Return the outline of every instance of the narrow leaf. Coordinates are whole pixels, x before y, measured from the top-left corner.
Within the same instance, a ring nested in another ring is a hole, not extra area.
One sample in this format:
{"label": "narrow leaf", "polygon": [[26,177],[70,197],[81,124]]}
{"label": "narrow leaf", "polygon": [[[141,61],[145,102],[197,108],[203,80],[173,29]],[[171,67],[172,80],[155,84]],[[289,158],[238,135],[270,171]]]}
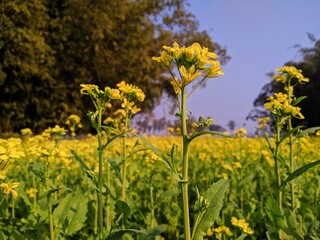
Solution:
{"label": "narrow leaf", "polygon": [[195,134],[190,136],[189,140],[190,142],[194,139],[200,136],[205,135],[216,135],[226,137],[232,138],[230,137],[232,136],[224,134],[219,132],[213,131],[202,131],[200,132],[199,132]]}
{"label": "narrow leaf", "polygon": [[292,134],[300,129],[302,126],[299,126],[295,128],[290,130],[291,131],[288,131],[284,134],[279,142],[279,145],[281,143],[286,139]]}
{"label": "narrow leaf", "polygon": [[296,99],[292,102],[292,105],[295,106],[301,102],[302,100],[307,98],[307,96],[302,96]]}
{"label": "narrow leaf", "polygon": [[207,200],[208,204],[208,206],[205,212],[201,212],[197,214],[196,213],[195,219],[200,219],[199,224],[197,225],[192,239],[196,240],[201,239],[206,235],[206,231],[213,225],[218,216],[221,209],[223,205],[223,201],[228,185],[228,181],[223,179],[222,179],[217,182],[212,184],[210,188],[204,193],[203,197]]}
{"label": "narrow leaf", "polygon": [[[71,152],[76,161],[80,164],[81,169],[86,176],[89,181],[94,188],[95,190],[99,191],[98,186],[98,182],[93,174],[93,173],[85,163],[77,154],[74,150],[71,150]],[[104,191],[102,192],[105,192],[105,188]]]}
{"label": "narrow leaf", "polygon": [[125,229],[123,230],[119,230],[115,231],[108,235],[106,239],[104,240],[122,240],[122,236],[127,233],[134,233],[143,235],[147,235],[147,233],[139,230],[133,229]]}
{"label": "narrow leaf", "polygon": [[298,133],[295,140],[294,141],[294,142],[298,141],[298,139],[309,134],[311,134],[318,130],[320,130],[320,127],[313,127],[305,129],[304,130]]}
{"label": "narrow leaf", "polygon": [[281,186],[282,188],[286,186],[285,185],[294,179],[298,177],[308,170],[309,169],[319,164],[320,164],[320,159],[318,160],[317,160],[313,162],[307,164],[297,169],[293,172],[283,181]]}
{"label": "narrow leaf", "polygon": [[158,148],[157,148],[151,143],[147,140],[141,136],[140,135],[136,135],[139,139],[143,141],[155,154],[161,158],[167,167],[172,173],[175,178],[176,178],[179,182],[180,178],[176,171],[169,160],[162,154]]}
{"label": "narrow leaf", "polygon": [[121,178],[121,174],[120,172],[121,170],[119,165],[114,159],[107,157],[106,158],[110,164],[112,168],[115,172],[117,177],[120,181],[120,182],[122,181]]}

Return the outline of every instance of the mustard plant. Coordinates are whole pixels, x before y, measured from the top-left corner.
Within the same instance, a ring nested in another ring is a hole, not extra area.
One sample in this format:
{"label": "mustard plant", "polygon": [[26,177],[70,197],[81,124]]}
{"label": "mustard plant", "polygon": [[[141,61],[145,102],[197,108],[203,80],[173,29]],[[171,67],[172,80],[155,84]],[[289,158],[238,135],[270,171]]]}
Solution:
{"label": "mustard plant", "polygon": [[70,135],[72,138],[73,139],[76,135],[76,131],[81,128],[82,128],[81,119],[78,115],[72,114],[66,119],[65,123],[68,127],[69,129]]}
{"label": "mustard plant", "polygon": [[[188,240],[193,239],[202,239],[206,234],[207,229],[212,225],[220,210],[225,192],[227,187],[227,180],[221,180],[217,183],[212,185],[202,197],[198,191],[198,198],[195,204],[194,223],[191,234],[188,191],[189,192],[188,162],[189,146],[192,140],[200,136],[207,134],[218,134],[214,132],[202,130],[211,124],[213,120],[209,119],[206,120],[200,117],[198,122],[193,124],[195,128],[191,133],[187,133],[187,100],[207,78],[215,78],[223,74],[220,64],[215,53],[208,50],[208,48],[202,47],[199,43],[195,43],[188,47],[181,47],[175,42],[172,47],[164,46],[164,50],[159,57],[152,58],[166,68],[169,72],[171,76],[171,84],[177,96],[179,105],[179,112],[175,115],[180,121],[181,131],[183,144],[182,149],[182,172],[178,172],[173,161],[174,146],[171,151],[171,159],[169,159],[153,146],[151,147],[164,161],[178,181],[181,187],[184,230],[184,239]],[[178,77],[174,74],[178,72]]]}
{"label": "mustard plant", "polygon": [[[314,132],[320,128],[316,127],[303,130],[301,125],[294,127],[292,125],[292,118],[304,119],[301,108],[297,106],[306,96],[295,97],[294,92],[294,87],[298,85],[308,83],[309,79],[304,77],[301,71],[292,66],[285,66],[276,70],[279,74],[274,77],[274,80],[283,84],[283,92],[278,92],[268,98],[264,106],[272,115],[275,126],[275,147],[265,133],[265,136],[269,147],[274,157],[277,195],[276,202],[270,197],[267,201],[266,211],[273,228],[269,233],[268,238],[277,239],[287,238],[286,234],[303,238],[302,232],[294,229],[288,229],[291,227],[289,221],[296,220],[296,216],[297,204],[295,184],[294,179],[299,176],[310,168],[320,163],[320,160],[308,164],[297,169],[296,166],[296,160],[294,154],[294,144],[303,136]],[[283,203],[284,197],[284,192],[287,184],[290,184],[290,205],[291,211],[284,209]],[[289,146],[289,156],[285,157],[281,151],[282,146],[287,142]],[[275,219],[276,224],[271,223]]]}
{"label": "mustard plant", "polygon": [[[93,112],[89,111],[88,116],[90,120],[92,127],[96,130],[98,141],[98,178],[97,187],[98,209],[98,233],[99,239],[103,239],[103,194],[106,190],[103,187],[103,157],[104,151],[110,141],[103,145],[102,139],[102,135],[104,127],[102,124],[103,114],[105,113],[106,109],[111,107],[111,100],[120,99],[120,93],[118,89],[114,89],[107,87],[103,90],[99,89],[99,87],[95,85],[89,84],[81,84],[81,88],[80,92],[85,95],[89,95],[95,107],[95,111]],[[91,179],[90,170],[86,168],[86,173],[90,175]],[[79,160],[79,156],[78,158],[73,151],[74,156]]]}

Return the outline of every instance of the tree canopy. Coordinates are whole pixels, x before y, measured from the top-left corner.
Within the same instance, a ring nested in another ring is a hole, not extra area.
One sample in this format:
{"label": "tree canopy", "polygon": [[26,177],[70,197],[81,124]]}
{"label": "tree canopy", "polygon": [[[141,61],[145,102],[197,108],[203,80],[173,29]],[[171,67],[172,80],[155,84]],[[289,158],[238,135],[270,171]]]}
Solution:
{"label": "tree canopy", "polygon": [[212,50],[218,54],[222,63],[226,63],[229,59],[225,48],[213,42],[206,31],[199,31],[196,19],[187,9],[187,2],[183,0],[158,0],[154,1],[146,0],[120,0],[116,1],[94,0],[2,0],[0,4],[1,19],[0,26],[0,132],[16,132],[25,127],[31,128],[34,132],[38,132],[56,123],[61,125],[69,114],[77,114],[84,117],[90,106],[86,99],[82,99],[79,93],[81,83],[91,83],[102,87],[107,86],[113,87],[122,80],[140,87],[146,94],[146,100],[143,106],[145,111],[153,109],[165,92],[172,97],[173,91],[169,81],[163,73],[164,69],[153,63],[151,57],[157,55],[164,45],[169,45],[176,41],[183,45],[188,45],[196,41]]}
{"label": "tree canopy", "polygon": [[[298,48],[301,55],[301,60],[297,62],[291,61],[284,64],[285,65],[294,66],[298,69],[302,69],[302,74],[311,81],[303,85],[297,85],[295,88],[295,93],[296,97],[306,96],[308,97],[298,104],[301,108],[301,112],[304,116],[306,118],[302,120],[294,119],[295,123],[293,124],[297,125],[297,121],[304,121],[299,123],[299,125],[301,124],[305,127],[311,127],[320,126],[320,100],[319,96],[320,90],[320,40],[316,40],[313,35],[309,34],[309,39],[313,42],[314,46],[310,48],[304,48],[299,45],[295,46]],[[250,113],[247,118],[248,119],[255,120],[261,117],[264,117],[268,115],[268,113],[263,106],[266,101],[267,97],[271,96],[275,92],[280,92],[281,87],[279,82],[273,81],[269,81],[262,89],[258,96],[255,100],[253,104],[254,108]],[[272,77],[274,73],[269,73],[268,76]]]}

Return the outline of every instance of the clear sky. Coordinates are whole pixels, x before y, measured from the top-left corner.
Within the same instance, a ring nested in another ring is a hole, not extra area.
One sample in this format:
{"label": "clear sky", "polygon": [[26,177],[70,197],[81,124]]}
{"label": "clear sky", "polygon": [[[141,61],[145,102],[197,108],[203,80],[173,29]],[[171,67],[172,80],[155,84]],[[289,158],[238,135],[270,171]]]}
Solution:
{"label": "clear sky", "polygon": [[320,0],[188,0],[189,4],[188,8],[195,16],[199,23],[200,30],[207,30],[213,40],[226,48],[231,59],[223,69],[225,76],[208,80],[206,88],[199,90],[190,98],[188,107],[195,117],[204,116],[214,118],[214,123],[227,128],[227,123],[231,120],[236,121],[236,128],[245,127],[250,132],[254,132],[256,124],[252,122],[246,122],[245,118],[253,107],[253,101],[258,95],[261,89],[270,79],[265,75],[291,60],[299,61],[300,56],[295,45],[299,44],[303,47],[312,47],[313,45],[308,38],[307,33],[313,33],[318,40],[320,36]]}

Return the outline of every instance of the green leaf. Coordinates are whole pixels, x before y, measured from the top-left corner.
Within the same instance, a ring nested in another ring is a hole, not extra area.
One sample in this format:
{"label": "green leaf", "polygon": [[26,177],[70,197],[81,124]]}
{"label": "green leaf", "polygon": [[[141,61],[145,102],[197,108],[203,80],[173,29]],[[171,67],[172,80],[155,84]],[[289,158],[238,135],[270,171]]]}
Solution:
{"label": "green leaf", "polygon": [[230,137],[232,136],[224,134],[219,132],[213,131],[200,131],[202,132],[198,132],[193,135],[190,136],[189,141],[190,142],[194,139],[200,136],[205,135],[216,135],[226,137],[232,138]]}
{"label": "green leaf", "polygon": [[71,191],[73,190],[70,188],[62,187],[58,187],[56,188],[51,189],[45,193],[47,194],[45,195],[51,195],[51,194],[60,190],[64,190]]}
{"label": "green leaf", "polygon": [[145,143],[155,154],[161,158],[167,167],[171,172],[175,178],[179,181],[181,180],[181,179],[176,170],[172,164],[161,152],[158,148],[157,148],[151,143],[147,140],[141,136],[140,135],[136,135],[139,139]]}
{"label": "green leaf", "polygon": [[112,168],[115,172],[117,177],[120,181],[120,182],[122,181],[121,176],[120,170],[121,171],[119,164],[113,159],[108,157],[106,157],[106,158],[110,164]]}
{"label": "green leaf", "polygon": [[31,165],[28,169],[30,171],[37,177],[44,186],[46,185],[46,179],[45,175],[46,175],[44,170],[42,169],[37,169],[33,166],[35,165]]}
{"label": "green leaf", "polygon": [[143,237],[142,239],[152,240],[166,231],[168,227],[168,225],[164,224],[160,224],[162,225],[159,225],[147,231],[147,237],[145,238]]}
{"label": "green leaf", "polygon": [[307,98],[307,96],[301,96],[301,97],[294,99],[294,101],[292,103],[293,106],[295,106],[301,102],[302,100]]}
{"label": "green leaf", "polygon": [[311,134],[318,130],[320,130],[320,127],[312,127],[310,128],[304,129],[303,131],[299,132],[298,133],[294,141],[295,142],[299,140],[299,138],[300,138],[309,134]]}
{"label": "green leaf", "polygon": [[304,235],[301,229],[301,227],[299,223],[297,222],[295,214],[290,210],[289,209],[285,209],[284,213],[286,220],[286,226],[283,230],[285,233],[289,235],[294,237],[294,239],[298,240],[302,240],[304,239]]}
{"label": "green leaf", "polygon": [[223,205],[223,201],[228,185],[228,181],[223,179],[222,179],[217,182],[212,184],[210,188],[203,194],[203,198],[208,202],[208,206],[204,212],[201,212],[195,215],[195,219],[201,219],[196,222],[200,223],[197,225],[193,235],[192,239],[196,240],[201,239],[206,235],[206,232],[214,223],[219,214],[220,211]]}
{"label": "green leaf", "polygon": [[[71,150],[71,152],[76,161],[80,164],[81,169],[86,176],[89,181],[94,188],[95,190],[99,191],[98,186],[98,182],[95,177],[93,173],[85,163],[77,154],[74,150]],[[106,190],[103,186],[102,192],[106,192]]]}
{"label": "green leaf", "polygon": [[267,219],[266,224],[269,225],[271,232],[269,233],[277,232],[281,229],[283,229],[285,225],[285,221],[284,216],[282,212],[279,207],[278,203],[275,201],[273,197],[268,197],[265,208]]}
{"label": "green leaf", "polygon": [[320,164],[320,159],[318,160],[317,160],[313,162],[307,164],[295,170],[295,171],[288,175],[288,177],[282,182],[281,187],[284,188],[286,184],[293,180],[294,179],[298,177],[308,170],[309,169],[319,164]]}
{"label": "green leaf", "polygon": [[118,200],[115,204],[115,209],[116,217],[115,215],[116,222],[117,222],[121,221],[123,224],[127,223],[128,217],[130,216],[131,210],[130,206],[124,201],[120,200]]}
{"label": "green leaf", "polygon": [[278,144],[280,144],[292,134],[300,129],[302,126],[299,126],[295,128],[290,130],[291,131],[287,131],[281,138],[281,139]]}
{"label": "green leaf", "polygon": [[66,195],[66,196],[55,209],[53,213],[54,223],[59,226],[65,236],[71,236],[84,227],[84,224],[87,218],[86,215],[88,210],[86,197],[81,193],[74,194],[76,195],[70,194]]}
{"label": "green leaf", "polygon": [[116,135],[111,138],[108,139],[106,143],[102,146],[102,149],[104,149],[111,143],[118,138],[121,137],[127,133],[133,130],[132,129],[132,128],[124,132],[122,132]]}
{"label": "green leaf", "polygon": [[109,234],[105,240],[122,240],[122,236],[127,233],[135,233],[143,235],[147,235],[147,233],[139,230],[133,229],[125,229],[123,230],[119,230],[115,231],[110,234]]}

